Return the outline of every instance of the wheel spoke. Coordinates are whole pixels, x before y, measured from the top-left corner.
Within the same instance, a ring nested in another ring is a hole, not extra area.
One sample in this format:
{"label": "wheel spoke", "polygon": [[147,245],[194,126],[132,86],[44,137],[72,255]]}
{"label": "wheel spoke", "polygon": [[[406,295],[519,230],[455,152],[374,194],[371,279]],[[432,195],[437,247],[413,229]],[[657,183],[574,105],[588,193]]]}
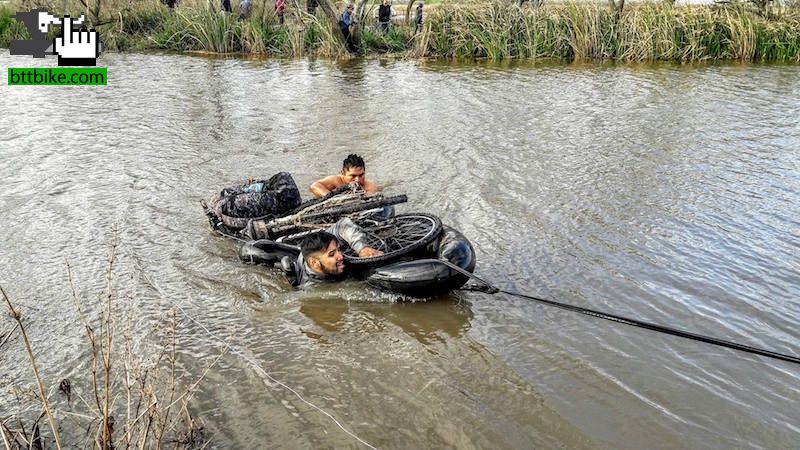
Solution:
{"label": "wheel spoke", "polygon": [[384,252],[382,256],[363,258],[359,257],[353,249],[348,248],[344,255],[352,262],[366,262],[375,259],[384,260],[394,254],[400,255],[417,246],[423,241],[427,244],[432,238],[432,233],[439,228],[437,217],[421,215],[404,215],[381,221],[373,221],[361,224],[366,236],[366,245]]}

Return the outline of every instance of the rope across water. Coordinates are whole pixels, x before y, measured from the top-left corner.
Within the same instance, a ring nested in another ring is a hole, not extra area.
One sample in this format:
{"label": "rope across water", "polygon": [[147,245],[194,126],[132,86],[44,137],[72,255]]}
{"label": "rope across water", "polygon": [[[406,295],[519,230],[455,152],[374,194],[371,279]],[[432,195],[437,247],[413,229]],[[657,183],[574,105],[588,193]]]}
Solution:
{"label": "rope across water", "polygon": [[800,357],[751,346],[713,337],[647,322],[640,320],[578,306],[508,290],[498,288],[479,277],[447,261],[436,259],[425,260],[441,263],[458,272],[481,283],[486,288],[474,289],[491,294],[502,293],[516,297],[534,301],[578,313],[648,330],[684,338],[754,354],[784,361],[800,365]]}

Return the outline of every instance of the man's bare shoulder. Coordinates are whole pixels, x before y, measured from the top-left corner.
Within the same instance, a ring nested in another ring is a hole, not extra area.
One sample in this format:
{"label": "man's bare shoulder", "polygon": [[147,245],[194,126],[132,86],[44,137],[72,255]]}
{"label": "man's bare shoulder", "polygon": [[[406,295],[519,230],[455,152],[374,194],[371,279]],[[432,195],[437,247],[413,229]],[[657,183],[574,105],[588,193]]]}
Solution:
{"label": "man's bare shoulder", "polygon": [[378,191],[378,185],[374,182],[372,180],[366,179],[364,181],[364,185],[363,187],[366,192],[370,193],[374,193]]}
{"label": "man's bare shoulder", "polygon": [[341,185],[344,184],[342,180],[340,175],[330,175],[316,181],[315,183],[319,183],[323,185],[328,189],[332,189]]}

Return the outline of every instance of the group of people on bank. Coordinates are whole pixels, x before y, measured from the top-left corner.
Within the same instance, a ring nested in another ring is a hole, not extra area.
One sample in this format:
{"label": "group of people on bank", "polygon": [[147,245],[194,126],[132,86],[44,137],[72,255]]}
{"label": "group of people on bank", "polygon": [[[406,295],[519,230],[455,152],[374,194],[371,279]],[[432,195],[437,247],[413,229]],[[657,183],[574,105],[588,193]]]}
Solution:
{"label": "group of people on bank", "polygon": [[[351,27],[357,23],[354,13],[355,6],[351,3],[347,3],[344,12],[341,13],[338,20],[338,24],[343,36],[347,49],[353,53],[357,53],[358,49],[352,37]],[[378,30],[384,33],[389,31],[393,14],[390,0],[383,0],[377,11]],[[415,34],[419,31],[423,20],[423,12],[424,2],[418,0],[415,12]]]}
{"label": "group of people on bank", "polygon": [[[390,0],[383,0],[378,8],[377,13],[378,30],[385,32],[389,30],[391,23],[391,19],[394,15]],[[415,33],[417,32],[422,23],[424,2],[422,1],[418,1],[416,6],[414,19],[416,24]],[[348,3],[345,10],[341,15],[351,14],[354,8],[352,4]],[[413,2],[415,0],[409,0]]]}
{"label": "group of people on bank", "polygon": [[[343,36],[346,48],[353,54],[359,51],[352,34],[351,28],[358,23],[354,13],[355,8],[353,4],[348,2],[344,10],[338,17],[337,23]],[[378,30],[386,34],[391,26],[391,19],[394,14],[392,10],[391,0],[383,0],[377,11]],[[285,23],[285,13],[286,7],[285,0],[274,0],[274,12],[281,26]],[[423,1],[418,1],[415,10],[414,20],[415,26],[414,34],[418,33],[423,21]],[[241,18],[247,18],[252,8],[252,0],[240,0],[239,14]],[[311,15],[315,15],[319,0],[306,0],[306,12]],[[222,11],[229,13],[233,12],[231,0],[221,0]],[[178,0],[160,0],[172,10],[177,6]]]}
{"label": "group of people on bank", "polygon": [[[284,24],[285,0],[275,0],[274,6],[274,10],[280,24]],[[240,17],[247,17],[252,7],[252,0],[240,0]],[[318,6],[318,0],[306,0],[306,10],[309,15],[314,15]],[[233,11],[230,0],[222,0],[222,11],[232,13]],[[173,8],[176,1],[174,0],[161,0],[167,2],[167,5]]]}

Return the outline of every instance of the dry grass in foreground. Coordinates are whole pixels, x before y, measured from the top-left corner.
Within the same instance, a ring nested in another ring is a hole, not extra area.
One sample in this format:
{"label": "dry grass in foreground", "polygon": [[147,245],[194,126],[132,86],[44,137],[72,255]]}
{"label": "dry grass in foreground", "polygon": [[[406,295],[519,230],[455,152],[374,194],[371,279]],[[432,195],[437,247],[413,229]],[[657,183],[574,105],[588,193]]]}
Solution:
{"label": "dry grass in foreground", "polygon": [[[112,245],[106,273],[105,287],[98,305],[101,311],[95,321],[85,317],[80,298],[74,284],[71,269],[67,265],[72,295],[88,345],[87,361],[77,361],[75,366],[88,368],[82,376],[62,379],[57,386],[48,386],[38,367],[36,353],[29,338],[26,317],[0,286],[0,292],[14,324],[12,330],[0,338],[0,346],[9,345],[19,337],[27,354],[36,388],[34,392],[18,387],[19,413],[0,417],[0,433],[4,449],[83,448],[111,449],[154,448],[197,449],[207,445],[202,423],[191,414],[189,406],[193,394],[204,377],[205,372],[187,388],[181,389],[176,374],[176,323],[174,313],[154,331],[160,335],[160,342],[147,348],[138,348],[130,330],[125,329],[122,312],[113,284],[114,265],[116,258],[116,245]],[[55,374],[48,378],[59,379]]]}

